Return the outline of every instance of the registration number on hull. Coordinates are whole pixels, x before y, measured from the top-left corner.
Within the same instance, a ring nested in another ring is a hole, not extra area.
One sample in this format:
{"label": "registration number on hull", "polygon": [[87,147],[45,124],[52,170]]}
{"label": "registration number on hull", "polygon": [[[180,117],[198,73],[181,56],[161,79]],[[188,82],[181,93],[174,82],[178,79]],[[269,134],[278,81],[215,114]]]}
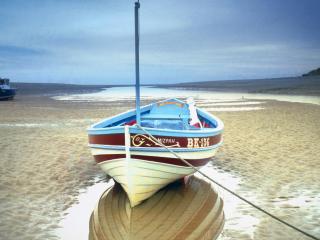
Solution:
{"label": "registration number on hull", "polygon": [[187,147],[189,148],[193,148],[208,147],[209,145],[209,139],[208,137],[206,138],[187,138]]}

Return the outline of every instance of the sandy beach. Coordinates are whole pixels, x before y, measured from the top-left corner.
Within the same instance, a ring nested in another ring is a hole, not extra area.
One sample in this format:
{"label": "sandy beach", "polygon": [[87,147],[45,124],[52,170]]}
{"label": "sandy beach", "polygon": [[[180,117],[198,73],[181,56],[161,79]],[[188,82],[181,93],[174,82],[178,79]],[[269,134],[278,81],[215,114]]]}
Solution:
{"label": "sandy beach", "polygon": [[[122,112],[134,107],[134,102],[122,101],[112,102],[76,101],[61,101],[52,99],[51,96],[87,92],[85,86],[75,90],[62,85],[63,91],[50,86],[45,86],[46,92],[30,89],[26,92],[22,88],[13,101],[0,102],[0,239],[60,239],[55,233],[61,227],[59,223],[66,215],[68,208],[77,203],[79,193],[98,182],[106,181],[103,173],[94,162],[87,146],[87,136],[86,129],[89,125],[109,116]],[[235,176],[239,180],[235,188],[229,181],[222,182],[241,195],[251,200],[285,220],[315,235],[320,237],[320,177],[320,105],[270,100],[259,100],[261,108],[253,111],[214,111],[213,107],[217,107],[217,102],[202,102],[211,112],[219,117],[225,123],[224,144],[212,163],[222,174]],[[307,239],[302,235],[280,224],[244,203],[239,203],[236,208],[237,215],[226,214],[226,224],[220,239]],[[102,87],[92,87],[89,92],[99,91]],[[227,200],[224,208],[232,207],[232,202]],[[242,102],[253,102],[258,100],[246,99]],[[254,219],[246,224],[242,219]],[[220,190],[221,194],[229,199],[226,193]],[[237,107],[237,105],[227,104],[228,107]],[[251,233],[246,232],[248,228],[253,229]],[[239,229],[239,222],[243,227]]]}

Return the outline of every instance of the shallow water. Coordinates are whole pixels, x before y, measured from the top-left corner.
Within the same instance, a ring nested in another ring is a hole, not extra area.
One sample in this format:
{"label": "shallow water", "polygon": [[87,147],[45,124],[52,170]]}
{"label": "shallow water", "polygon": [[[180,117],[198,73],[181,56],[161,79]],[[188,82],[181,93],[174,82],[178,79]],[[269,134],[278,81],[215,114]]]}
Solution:
{"label": "shallow water", "polygon": [[80,124],[92,124],[97,121],[99,120],[97,119],[80,119],[82,120],[76,119],[70,119],[67,121],[57,121],[53,123],[52,121],[50,122],[40,122],[42,123],[37,122],[19,123],[0,123],[0,129],[3,128],[60,128],[65,126],[69,126],[69,127],[73,126],[77,126]]}
{"label": "shallow water", "polygon": [[[263,100],[263,99],[283,101],[291,102],[295,102],[315,104],[320,104],[320,97],[308,96],[301,96],[269,94],[240,93],[226,93],[209,91],[193,90],[169,89],[158,88],[148,87],[141,87],[141,100],[161,99],[166,98],[180,98],[193,97],[196,101],[212,102],[214,103],[224,101],[243,101],[247,99],[257,99]],[[135,99],[135,89],[132,87],[112,87],[96,93],[82,94],[78,94],[58,96],[52,97],[56,100],[78,101],[81,102],[92,101],[97,102],[130,101]]]}
{"label": "shallow water", "polygon": [[96,179],[94,185],[90,186],[85,189],[81,189],[78,196],[78,202],[69,208],[65,211],[66,217],[60,221],[58,229],[56,233],[60,240],[65,240],[75,239],[80,240],[87,240],[89,233],[89,219],[92,212],[100,197],[106,189],[113,185],[113,180],[107,181]]}
{"label": "shallow water", "polygon": [[[64,240],[74,239],[83,240],[87,240],[89,229],[89,222],[88,220],[95,206],[98,202],[101,195],[105,190],[114,184],[113,180],[107,181],[100,180],[100,182],[87,188],[82,190],[78,197],[78,203],[66,210],[66,217],[59,223],[60,227],[57,231],[57,235]],[[242,202],[226,192],[216,185],[214,187],[219,194],[223,198],[225,206],[229,206],[224,208],[225,215],[227,219],[232,219],[225,222],[225,228],[240,231],[251,236],[253,235],[254,227],[259,221],[258,219],[248,215],[242,215],[238,208],[241,206]],[[202,171],[219,182],[223,182],[227,186],[234,191],[237,190],[242,180],[240,178],[236,177],[229,173],[220,170],[209,163],[208,165],[202,168]],[[201,174],[197,173],[196,176],[205,180],[206,180]],[[221,237],[218,239],[226,239]],[[79,229],[76,232],[75,229]]]}

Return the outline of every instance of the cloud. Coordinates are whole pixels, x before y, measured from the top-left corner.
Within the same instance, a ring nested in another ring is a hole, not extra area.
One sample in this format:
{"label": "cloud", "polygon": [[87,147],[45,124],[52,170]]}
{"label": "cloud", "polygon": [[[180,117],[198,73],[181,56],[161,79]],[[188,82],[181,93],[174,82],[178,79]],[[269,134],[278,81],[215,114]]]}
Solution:
{"label": "cloud", "polygon": [[[144,83],[161,82],[200,81],[210,80],[269,77],[293,75],[311,69],[320,63],[320,31],[320,17],[317,11],[320,5],[317,0],[311,0],[306,3],[296,0],[271,1],[245,0],[240,2],[232,0],[218,1],[209,0],[193,1],[167,0],[159,1],[141,1],[140,17],[141,21],[141,77]],[[0,4],[0,26],[2,33],[0,40],[0,64],[2,73],[18,81],[43,81],[103,83],[131,83],[134,76],[134,43],[133,2],[126,1],[74,0],[67,1],[53,0],[37,1],[2,0]]]}
{"label": "cloud", "polygon": [[43,55],[47,53],[45,50],[32,48],[16,46],[8,45],[0,45],[0,55],[3,57],[23,57],[36,56]]}

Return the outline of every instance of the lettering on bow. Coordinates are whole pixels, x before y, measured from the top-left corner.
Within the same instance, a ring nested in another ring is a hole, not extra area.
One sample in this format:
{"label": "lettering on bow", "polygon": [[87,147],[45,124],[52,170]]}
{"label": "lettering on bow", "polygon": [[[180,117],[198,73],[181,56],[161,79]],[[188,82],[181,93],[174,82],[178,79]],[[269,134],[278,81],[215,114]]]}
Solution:
{"label": "lettering on bow", "polygon": [[168,138],[164,137],[160,138],[158,137],[156,142],[155,140],[148,136],[140,134],[136,134],[138,135],[131,136],[132,142],[131,140],[131,145],[135,147],[161,147],[161,146],[157,141],[159,141],[160,142],[167,147],[180,147],[180,144],[176,139],[172,138]]}
{"label": "lettering on bow", "polygon": [[205,138],[187,138],[187,143],[188,141],[187,147],[189,148],[193,148],[208,147],[209,145],[209,138],[207,137]]}

